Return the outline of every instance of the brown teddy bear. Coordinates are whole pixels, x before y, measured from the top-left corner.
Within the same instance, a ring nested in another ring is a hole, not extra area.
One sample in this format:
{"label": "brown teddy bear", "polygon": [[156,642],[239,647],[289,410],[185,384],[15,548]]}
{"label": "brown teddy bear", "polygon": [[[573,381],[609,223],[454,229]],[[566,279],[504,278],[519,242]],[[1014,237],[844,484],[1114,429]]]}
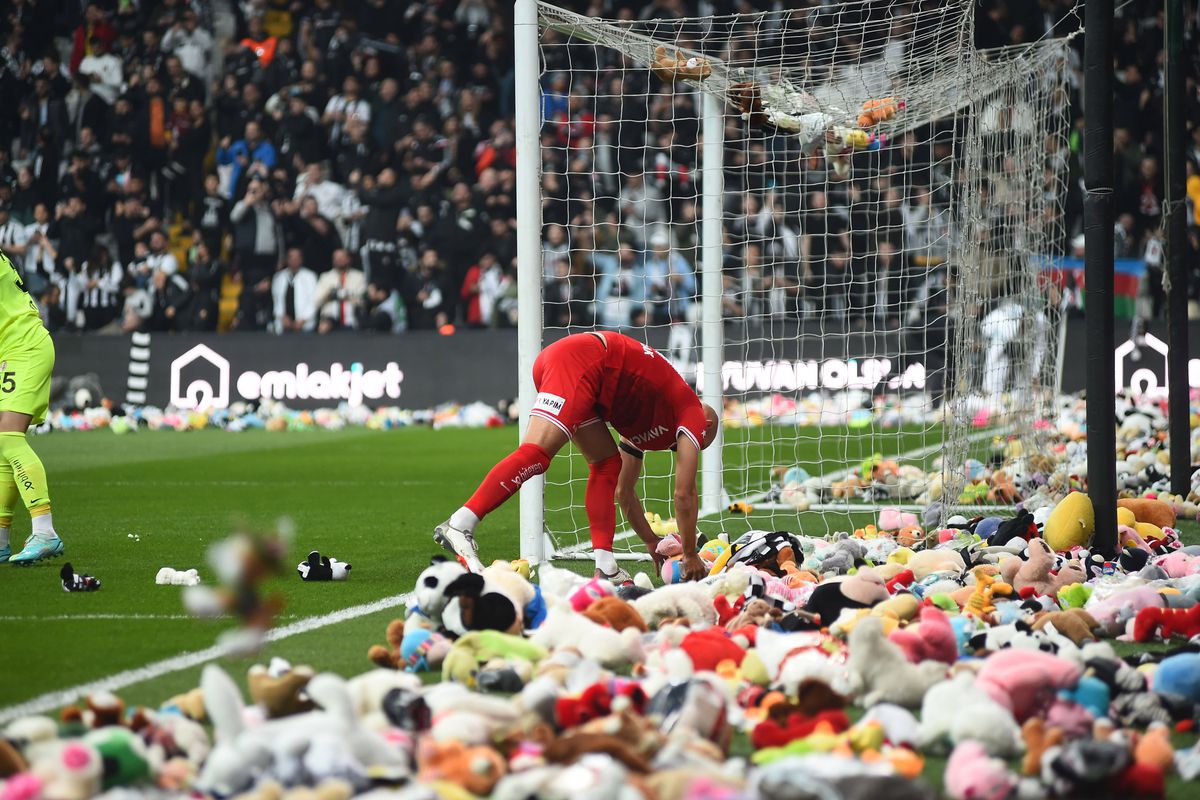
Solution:
{"label": "brown teddy bear", "polygon": [[1009,558],[1002,562],[1000,571],[1005,582],[1011,584],[1019,594],[1030,588],[1038,596],[1056,596],[1059,589],[1074,583],[1084,583],[1087,579],[1084,569],[1078,561],[1072,560],[1067,562],[1056,575],[1051,572],[1055,562],[1054,553],[1051,547],[1044,539],[1036,538],[1030,540],[1028,547],[1029,557],[1024,561],[1017,557]]}
{"label": "brown teddy bear", "polygon": [[1084,642],[1096,639],[1095,630],[1099,627],[1099,623],[1091,615],[1081,608],[1073,608],[1061,611],[1045,612],[1039,615],[1032,627],[1036,631],[1042,631],[1047,625],[1052,625],[1056,631],[1070,639],[1077,646],[1081,646]]}
{"label": "brown teddy bear", "polygon": [[255,665],[248,670],[247,679],[249,693],[253,701],[264,709],[267,718],[275,719],[312,710],[315,706],[304,691],[315,672],[311,666],[293,666],[285,660],[277,657],[272,659],[269,666]]}
{"label": "brown teddy bear", "polygon": [[387,627],[385,636],[388,646],[378,645],[373,645],[369,648],[367,656],[370,661],[381,667],[389,669],[402,669],[405,665],[400,653],[400,649],[405,631],[405,619],[394,619]]}
{"label": "brown teddy bear", "polygon": [[620,631],[630,628],[634,628],[643,633],[647,632],[648,628],[643,618],[631,604],[614,596],[607,596],[595,601],[583,612],[584,616],[601,625],[607,626],[615,630]]}
{"label": "brown teddy bear", "polygon": [[663,82],[672,83],[679,80],[702,81],[711,75],[712,67],[704,57],[687,57],[677,50],[672,58],[664,46],[660,45],[655,49],[655,56],[650,68]]}

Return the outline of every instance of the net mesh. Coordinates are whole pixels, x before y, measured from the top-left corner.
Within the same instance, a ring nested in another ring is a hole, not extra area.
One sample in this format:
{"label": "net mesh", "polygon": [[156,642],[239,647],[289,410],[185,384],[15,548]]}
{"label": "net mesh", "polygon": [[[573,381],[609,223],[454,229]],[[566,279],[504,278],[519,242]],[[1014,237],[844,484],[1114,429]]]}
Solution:
{"label": "net mesh", "polygon": [[[699,328],[701,91],[724,104],[722,283],[725,355],[721,370],[726,426],[721,458],[726,499],[753,505],[706,514],[701,530],[734,534],[749,527],[798,530],[819,535],[871,522],[880,505],[965,501],[975,459],[1002,458],[1014,474],[1037,445],[1038,420],[1050,416],[1058,359],[1058,307],[1040,279],[1041,264],[1060,250],[1065,146],[1062,43],[1048,41],[1023,50],[974,51],[972,3],[896,0],[692,19],[600,20],[539,3],[545,342],[580,329],[618,330],[657,347],[690,382],[701,383]],[[557,555],[583,550],[588,537],[583,501],[588,466],[576,456],[547,473],[546,521]],[[647,512],[669,518],[673,464],[669,454],[648,454],[640,492]],[[618,536],[617,551],[641,549],[636,537]]]}

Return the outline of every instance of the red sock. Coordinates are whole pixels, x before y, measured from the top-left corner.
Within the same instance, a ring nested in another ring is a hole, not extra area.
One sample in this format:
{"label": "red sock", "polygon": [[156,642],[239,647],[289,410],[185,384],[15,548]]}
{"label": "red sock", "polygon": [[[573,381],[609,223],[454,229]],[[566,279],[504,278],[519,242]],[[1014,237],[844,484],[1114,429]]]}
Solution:
{"label": "red sock", "polygon": [[494,466],[464,506],[481,519],[506,501],[519,490],[524,481],[531,477],[542,474],[547,470],[551,457],[542,447],[531,443],[524,443]]}
{"label": "red sock", "polygon": [[611,551],[615,535],[616,514],[615,505],[615,492],[621,468],[621,458],[617,453],[603,460],[589,465],[589,474],[585,495],[585,507],[589,522],[592,548]]}

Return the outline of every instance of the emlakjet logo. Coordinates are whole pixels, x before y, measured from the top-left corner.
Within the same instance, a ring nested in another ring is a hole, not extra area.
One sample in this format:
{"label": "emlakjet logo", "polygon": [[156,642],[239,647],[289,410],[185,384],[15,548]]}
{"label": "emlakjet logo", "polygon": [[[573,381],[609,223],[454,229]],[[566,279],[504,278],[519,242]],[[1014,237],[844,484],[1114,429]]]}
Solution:
{"label": "emlakjet logo", "polygon": [[315,369],[305,362],[297,363],[293,370],[246,371],[239,373],[231,383],[230,361],[205,345],[197,345],[171,362],[170,389],[170,404],[185,410],[226,408],[230,403],[231,385],[240,399],[249,401],[263,399],[286,400],[291,399],[345,401],[351,406],[361,406],[365,400],[399,399],[404,375],[395,362],[390,362],[381,370],[367,370],[361,363],[353,362],[348,368],[335,361],[326,369]]}

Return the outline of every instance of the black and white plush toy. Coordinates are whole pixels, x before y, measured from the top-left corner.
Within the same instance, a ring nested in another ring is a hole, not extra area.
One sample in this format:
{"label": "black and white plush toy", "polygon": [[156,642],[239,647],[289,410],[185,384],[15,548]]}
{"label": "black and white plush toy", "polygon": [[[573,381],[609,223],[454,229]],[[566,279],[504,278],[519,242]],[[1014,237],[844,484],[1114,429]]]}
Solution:
{"label": "black and white plush toy", "polygon": [[348,563],[340,561],[332,557],[323,556],[316,550],[310,552],[306,561],[297,565],[297,572],[305,582],[328,581],[345,581],[352,566]]}
{"label": "black and white plush toy", "polygon": [[414,592],[418,611],[453,636],[461,636],[472,630],[490,630],[511,631],[520,624],[521,616],[514,600],[485,575],[469,573],[460,564],[436,555],[418,578]]}

